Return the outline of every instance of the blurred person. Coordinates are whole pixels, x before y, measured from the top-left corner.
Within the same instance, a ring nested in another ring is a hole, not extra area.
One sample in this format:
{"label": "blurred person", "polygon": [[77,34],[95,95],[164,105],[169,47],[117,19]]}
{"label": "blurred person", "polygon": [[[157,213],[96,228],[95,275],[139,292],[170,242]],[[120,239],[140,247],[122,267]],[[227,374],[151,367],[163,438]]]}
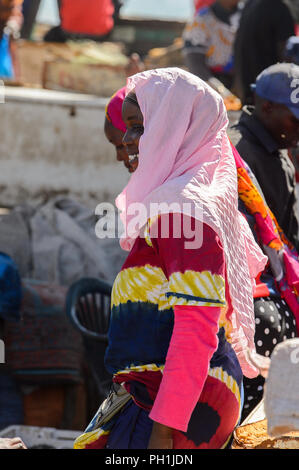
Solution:
{"label": "blurred person", "polygon": [[255,106],[245,105],[238,123],[229,129],[229,135],[232,142],[242,157],[248,164],[256,178],[266,199],[267,203],[287,237],[299,251],[299,238],[298,234],[299,222],[299,210],[296,192],[295,169],[289,157],[287,149],[298,147],[299,133],[299,105],[291,98],[296,96],[296,88],[291,86],[299,81],[299,66],[287,63],[282,63],[271,66],[263,71],[252,86]]}
{"label": "blurred person", "polygon": [[[299,36],[291,36],[287,41],[284,53],[284,61],[292,63],[299,65]],[[298,146],[295,148],[289,148],[289,155],[294,165],[296,172],[296,179],[298,191],[299,191],[299,148]],[[299,1],[298,6],[299,8]]]}
{"label": "blurred person", "polygon": [[30,39],[32,33],[36,18],[41,2],[41,0],[24,0],[23,5],[23,23],[21,31],[21,38],[26,39]]}
{"label": "blurred person", "polygon": [[238,0],[216,0],[211,5],[199,9],[196,13],[194,18],[186,27],[183,34],[184,46],[183,50],[186,64],[190,72],[198,76],[205,81],[217,91],[224,99],[228,109],[238,110],[241,106],[240,100],[230,91],[233,83],[234,68],[233,59],[233,46],[241,15],[243,3]]}
{"label": "blurred person", "polygon": [[[254,311],[256,327],[255,332],[255,342],[257,353],[270,358],[275,346],[279,343],[299,336],[299,260],[298,253],[293,245],[287,238],[277,222],[275,216],[268,207],[261,189],[254,175],[233,145],[233,150],[237,168],[239,204],[239,211],[245,216],[258,243],[270,260],[264,270],[255,281],[254,298]],[[244,402],[241,423],[263,398],[265,379],[261,374],[254,378],[244,377],[243,383],[244,387]]]}
{"label": "blurred person", "polygon": [[240,99],[243,104],[253,104],[253,93],[249,85],[255,82],[256,78],[263,70],[272,65],[283,61],[285,48],[288,38],[295,34],[295,21],[287,4],[282,0],[250,0],[244,7],[238,31],[235,39],[234,52],[234,57],[235,77],[233,86],[233,90]]}
{"label": "blurred person", "polygon": [[120,12],[124,2],[124,0],[111,0],[113,1],[114,9],[113,20],[114,18],[114,24],[118,24],[120,17]]}
{"label": "blurred person", "polygon": [[114,22],[113,18],[114,12],[114,6],[112,0],[80,0],[58,0],[59,13],[61,22],[59,26],[53,28],[45,34],[44,40],[48,42],[64,42],[70,39],[72,40],[89,39],[97,41],[103,41],[108,39],[114,26]]}
{"label": "blurred person", "polygon": [[14,41],[20,37],[20,31],[23,19],[22,12],[22,6],[23,0],[0,0],[0,78],[7,79],[16,79],[18,76],[18,64],[16,58],[14,45]]}
{"label": "blurred person", "polygon": [[[83,434],[75,442],[74,448],[145,449],[225,448],[229,443],[230,437],[239,420],[242,403],[242,374],[252,378],[260,372],[247,353],[254,352],[254,321],[251,280],[264,268],[266,258],[255,242],[247,222],[239,212],[235,161],[226,132],[228,118],[222,98],[202,80],[187,72],[176,68],[149,70],[129,78],[123,106],[123,117],[127,130],[123,139],[130,157],[139,164],[116,202],[127,230],[131,226],[130,204],[142,204],[147,210],[152,202],[165,203],[171,213],[158,214],[151,210],[144,226],[136,231],[129,229],[121,240],[121,247],[128,251],[128,257],[114,284],[112,294],[109,342],[105,359],[106,368],[114,375],[114,388],[106,402],[108,414],[101,408]],[[176,230],[185,220],[193,220],[192,227],[203,229],[202,246],[186,246],[187,235],[184,230],[178,238]],[[163,237],[160,230],[164,217],[170,216],[169,236]],[[192,208],[188,215],[180,213],[185,202]],[[180,208],[174,215],[169,205],[174,203]],[[203,211],[194,211],[198,203],[203,204]]]}
{"label": "blurred person", "polygon": [[125,72],[127,77],[135,74],[145,70],[145,66],[139,54],[135,52],[130,55],[128,64],[127,64]]}

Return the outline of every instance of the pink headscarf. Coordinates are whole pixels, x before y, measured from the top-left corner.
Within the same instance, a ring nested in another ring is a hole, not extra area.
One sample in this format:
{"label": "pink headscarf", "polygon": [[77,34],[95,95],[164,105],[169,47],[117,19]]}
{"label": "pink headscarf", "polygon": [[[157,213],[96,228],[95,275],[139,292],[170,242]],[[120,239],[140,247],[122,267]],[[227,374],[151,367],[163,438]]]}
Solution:
{"label": "pink headscarf", "polygon": [[126,131],[126,127],[122,119],[122,107],[123,101],[125,97],[126,91],[126,87],[123,87],[116,92],[110,99],[106,107],[106,117],[111,123],[114,127],[120,130],[125,133]]}
{"label": "pink headscarf", "polygon": [[[120,210],[123,223],[126,229],[133,217],[126,212],[131,203],[142,203],[151,215],[150,203],[178,203],[182,208],[184,203],[203,209],[193,215],[210,226],[219,236],[224,250],[229,291],[232,304],[233,344],[244,374],[248,377],[258,376],[258,371],[248,358],[248,351],[255,352],[254,340],[255,326],[253,303],[253,285],[255,277],[264,269],[267,259],[255,242],[251,231],[245,219],[238,210],[238,194],[236,166],[231,147],[226,131],[229,119],[221,96],[199,78],[179,68],[168,68],[146,71],[128,78],[127,91],[134,90],[144,119],[144,131],[139,143],[139,163],[128,184],[116,200],[116,205]],[[121,239],[122,249],[130,250],[139,231]]]}

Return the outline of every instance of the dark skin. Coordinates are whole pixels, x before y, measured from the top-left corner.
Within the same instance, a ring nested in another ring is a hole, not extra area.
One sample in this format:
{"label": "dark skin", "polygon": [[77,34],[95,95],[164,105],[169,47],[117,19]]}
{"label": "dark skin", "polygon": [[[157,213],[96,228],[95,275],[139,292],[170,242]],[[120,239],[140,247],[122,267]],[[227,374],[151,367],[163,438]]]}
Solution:
{"label": "dark skin", "polygon": [[288,149],[297,147],[299,139],[299,121],[287,106],[262,99],[256,95],[255,98],[255,109],[254,114],[261,122],[268,131],[279,146],[280,149]]}
{"label": "dark skin", "polygon": [[[125,146],[129,157],[136,156],[131,162],[131,166],[132,172],[135,171],[138,165],[139,143],[140,138],[144,132],[143,121],[143,116],[139,108],[140,107],[125,99],[123,104],[122,113],[123,120],[127,128],[127,130],[123,138],[123,143]],[[137,98],[132,92],[128,95]]]}
{"label": "dark skin", "polygon": [[[128,155],[138,155],[139,151],[139,141],[144,131],[143,122],[143,116],[138,105],[136,105],[125,99],[123,104],[122,113],[123,120],[127,127],[127,131],[123,138],[123,142],[127,149]],[[173,442],[172,435],[173,429],[154,421],[150,440],[148,445],[148,449],[173,449]],[[138,158],[133,159],[134,169],[136,169],[138,165]],[[136,97],[132,92],[128,96],[133,96],[136,100]]]}
{"label": "dark skin", "polygon": [[105,135],[109,142],[115,146],[116,152],[116,157],[118,161],[122,161],[130,173],[134,171],[130,163],[127,151],[125,146],[122,141],[124,134],[122,131],[113,126],[111,122],[109,122],[106,117],[105,122],[104,131]]}

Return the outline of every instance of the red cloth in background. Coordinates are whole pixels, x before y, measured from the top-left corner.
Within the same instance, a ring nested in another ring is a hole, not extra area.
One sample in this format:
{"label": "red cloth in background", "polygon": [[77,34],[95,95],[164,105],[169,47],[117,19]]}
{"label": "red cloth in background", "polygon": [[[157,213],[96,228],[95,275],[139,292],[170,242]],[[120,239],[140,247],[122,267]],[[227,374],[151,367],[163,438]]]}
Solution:
{"label": "red cloth in background", "polygon": [[215,2],[215,0],[194,0],[195,9],[196,11],[201,8],[208,6],[209,6]]}
{"label": "red cloth in background", "polygon": [[99,36],[107,34],[110,32],[114,25],[113,18],[114,8],[112,0],[62,0],[60,11],[62,29],[68,32],[72,33],[94,35]]}

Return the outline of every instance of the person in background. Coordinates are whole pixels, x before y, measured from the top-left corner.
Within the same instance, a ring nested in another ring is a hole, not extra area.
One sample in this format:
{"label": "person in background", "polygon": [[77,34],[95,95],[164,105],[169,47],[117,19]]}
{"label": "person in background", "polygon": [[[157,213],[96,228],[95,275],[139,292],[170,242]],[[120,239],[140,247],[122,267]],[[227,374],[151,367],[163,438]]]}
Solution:
{"label": "person in background", "polygon": [[[104,132],[107,139],[116,149],[116,157],[118,161],[122,161],[124,165],[130,173],[134,172],[137,167],[136,163],[131,162],[129,159],[126,147],[122,141],[124,135],[127,130],[122,118],[122,106],[126,92],[126,87],[123,87],[113,94],[106,106],[105,113]],[[137,53],[132,53],[126,69],[126,75],[131,76],[144,70],[144,65],[140,57]]]}
{"label": "person in background", "polygon": [[122,7],[124,3],[124,0],[113,0],[114,10],[113,18],[114,22],[115,25],[119,23],[120,17],[120,12]]}
{"label": "person in background", "polygon": [[241,104],[238,98],[234,96],[231,90],[234,74],[233,51],[234,41],[238,28],[242,10],[243,3],[238,0],[217,0],[210,5],[199,9],[196,13],[194,18],[186,27],[183,34],[184,45],[183,50],[186,64],[190,72],[198,76],[205,81],[217,91],[223,98],[228,109],[236,110],[240,109]]}
{"label": "person in background", "polygon": [[[284,55],[284,61],[286,62],[293,63],[299,66],[299,36],[291,36],[288,40],[286,44]],[[299,148],[298,146],[295,148],[289,148],[289,155],[294,165],[296,173],[296,177],[297,187],[299,191],[299,149]],[[299,8],[299,2],[298,5]]]}
{"label": "person in background", "polygon": [[41,0],[24,0],[23,5],[23,23],[21,31],[21,38],[24,39],[30,39],[33,29],[38,11],[40,6]]}
{"label": "person in background", "polygon": [[114,146],[116,150],[116,157],[118,161],[122,161],[124,165],[130,173],[134,171],[134,169],[131,165],[127,151],[127,150],[122,140],[124,135],[126,131],[126,127],[122,119],[122,106],[126,91],[126,87],[123,87],[114,94],[109,101],[106,107],[105,114],[104,132],[107,139]]}
{"label": "person in background", "polygon": [[114,16],[114,6],[112,0],[80,0],[58,0],[59,13],[61,22],[59,26],[53,28],[46,33],[44,40],[48,42],[64,42],[70,39],[74,40],[87,39],[98,41],[104,41],[108,39],[113,29],[114,25],[113,14]]}
{"label": "person in background", "polygon": [[234,58],[235,76],[233,87],[234,92],[240,99],[243,105],[248,104],[253,104],[253,92],[250,85],[255,82],[256,78],[263,70],[272,65],[283,61],[285,46],[288,38],[295,34],[295,21],[287,4],[282,0],[250,0],[244,7],[238,31],[235,39],[234,50]]}
{"label": "person in background", "polygon": [[13,80],[18,78],[18,66],[14,49],[14,40],[20,37],[20,31],[23,19],[22,12],[22,6],[23,0],[0,0],[0,78]]}
{"label": "person in background", "polygon": [[[299,263],[298,252],[286,237],[268,206],[258,183],[253,173],[234,147],[233,151],[237,168],[239,204],[239,210],[246,218],[259,245],[268,256],[269,262],[259,277],[255,280],[254,299],[254,310],[256,326],[255,337],[255,342],[257,353],[266,357],[270,357],[276,345],[283,341],[297,337],[299,332]],[[244,402],[241,423],[263,398],[265,379],[261,374],[253,379],[244,377]]]}
{"label": "person in background", "polygon": [[299,131],[299,105],[292,98],[296,98],[296,89],[292,85],[299,80],[299,66],[294,64],[282,63],[268,67],[258,76],[253,88],[255,106],[244,106],[241,116],[237,124],[229,128],[228,133],[233,144],[251,169],[259,184],[269,207],[274,214],[279,224],[286,236],[298,251],[299,247],[299,210],[296,192],[295,169],[289,157],[287,149],[298,147]]}

